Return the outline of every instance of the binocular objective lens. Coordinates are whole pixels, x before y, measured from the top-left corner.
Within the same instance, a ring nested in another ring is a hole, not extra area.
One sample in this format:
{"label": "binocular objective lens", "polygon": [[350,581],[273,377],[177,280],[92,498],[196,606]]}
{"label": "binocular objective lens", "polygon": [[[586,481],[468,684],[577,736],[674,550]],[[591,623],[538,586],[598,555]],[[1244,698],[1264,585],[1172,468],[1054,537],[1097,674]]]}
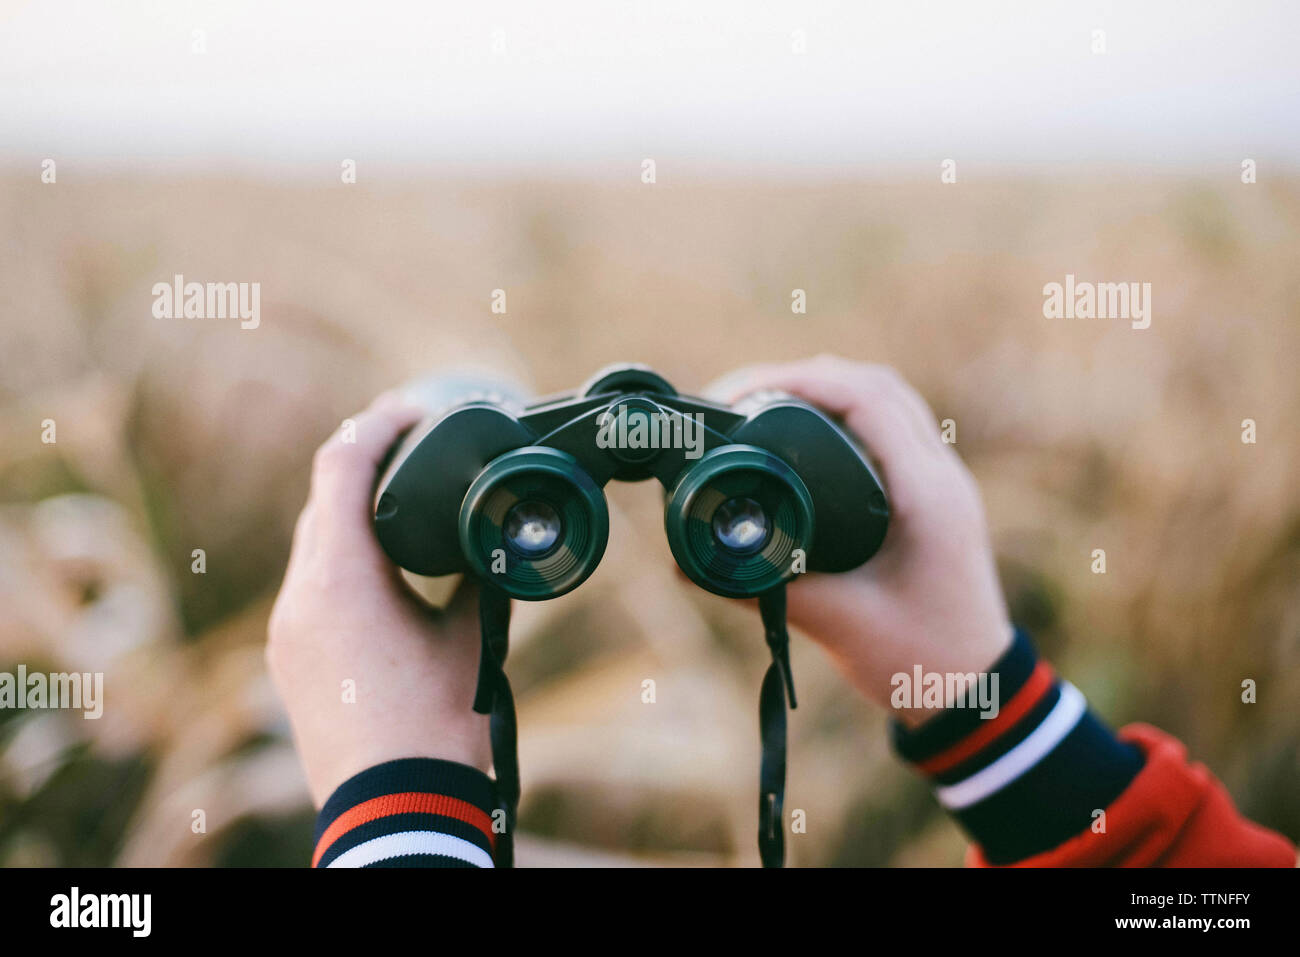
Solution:
{"label": "binocular objective lens", "polygon": [[561,522],[555,510],[545,503],[538,501],[524,501],[516,504],[507,513],[504,530],[507,542],[522,555],[530,558],[542,555],[554,547],[561,533]]}
{"label": "binocular objective lens", "polygon": [[765,545],[769,536],[768,518],[760,505],[750,498],[732,498],[720,505],[714,514],[712,521],[714,534],[720,544],[735,554],[749,554],[757,551]]}

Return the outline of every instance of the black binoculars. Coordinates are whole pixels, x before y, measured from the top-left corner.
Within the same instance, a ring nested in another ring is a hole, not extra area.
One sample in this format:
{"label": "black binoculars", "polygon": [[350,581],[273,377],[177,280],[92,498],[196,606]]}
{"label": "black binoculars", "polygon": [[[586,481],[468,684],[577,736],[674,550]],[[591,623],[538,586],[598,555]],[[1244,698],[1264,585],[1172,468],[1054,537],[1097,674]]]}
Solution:
{"label": "black binoculars", "polygon": [[665,492],[665,528],[674,559],[691,580],[711,592],[730,597],[757,597],[772,660],[760,690],[759,851],[764,866],[781,866],[785,858],[782,818],[786,760],[786,707],[796,707],[785,619],[785,582],[805,571],[838,572],[858,567],[877,551],[885,537],[890,511],[881,485],[862,451],[831,420],[804,402],[780,394],[754,395],[731,408],[680,394],[663,377],[642,366],[622,365],[603,370],[576,392],[523,404],[485,390],[472,390],[412,431],[395,452],[375,495],[374,526],[385,553],[403,569],[428,577],[468,571],[484,585],[480,592],[481,655],[474,710],[489,715],[497,790],[507,823],[497,853],[503,866],[513,865],[513,837],[520,790],[516,718],[512,692],[503,667],[508,647],[510,599],[541,600],[567,593],[591,576],[606,548],[609,520],[603,488],[609,481],[658,479]]}
{"label": "black binoculars", "polygon": [[516,598],[535,601],[555,597],[576,588],[591,575],[605,551],[609,522],[603,487],[611,480],[658,480],[666,491],[664,524],[672,554],[687,577],[710,592],[729,597],[755,597],[805,571],[843,572],[863,563],[881,547],[890,512],[879,480],[859,447],[830,419],[806,403],[785,395],[757,395],[731,408],[679,394],[667,380],[643,366],[622,365],[603,370],[578,391],[518,405],[499,395],[474,394],[415,428],[397,450],[378,487],[373,522],[382,548],[398,566],[427,577],[467,571]]}

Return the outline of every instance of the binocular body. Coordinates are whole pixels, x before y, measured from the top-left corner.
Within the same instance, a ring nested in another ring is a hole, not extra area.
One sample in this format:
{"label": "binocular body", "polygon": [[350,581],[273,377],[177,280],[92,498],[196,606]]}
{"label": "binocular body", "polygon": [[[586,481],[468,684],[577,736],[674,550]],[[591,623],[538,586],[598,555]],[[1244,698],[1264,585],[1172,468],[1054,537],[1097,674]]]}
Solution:
{"label": "binocular body", "polygon": [[687,577],[709,591],[729,597],[758,596],[804,571],[841,572],[861,565],[880,548],[890,512],[883,489],[865,455],[835,423],[811,406],[785,395],[754,396],[731,408],[680,394],[663,378],[642,366],[617,366],[601,372],[576,392],[525,403],[494,393],[471,394],[417,426],[397,448],[377,487],[373,523],[382,548],[397,565],[417,575],[436,576],[468,571],[522,600],[555,598],[579,585],[596,569],[606,545],[609,523],[603,488],[610,481],[658,480],[665,492],[665,528],[672,553]]}

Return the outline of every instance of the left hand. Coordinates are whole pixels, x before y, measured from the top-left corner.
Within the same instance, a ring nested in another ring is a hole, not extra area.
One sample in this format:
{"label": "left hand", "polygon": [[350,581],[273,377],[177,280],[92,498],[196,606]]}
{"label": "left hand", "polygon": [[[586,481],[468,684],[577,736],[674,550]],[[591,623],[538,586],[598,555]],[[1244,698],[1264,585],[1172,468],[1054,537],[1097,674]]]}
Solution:
{"label": "left hand", "polygon": [[459,762],[487,771],[491,766],[488,717],[472,712],[479,660],[477,587],[463,583],[445,611],[431,608],[414,595],[380,548],[370,521],[376,473],[387,451],[424,413],[387,393],[354,418],[356,442],[345,442],[338,431],[314,455],[310,496],[297,524],[285,578],[270,617],[266,655],[271,676],[285,703],[313,798],[319,807],[339,784],[358,772],[387,760],[409,757],[433,757]]}

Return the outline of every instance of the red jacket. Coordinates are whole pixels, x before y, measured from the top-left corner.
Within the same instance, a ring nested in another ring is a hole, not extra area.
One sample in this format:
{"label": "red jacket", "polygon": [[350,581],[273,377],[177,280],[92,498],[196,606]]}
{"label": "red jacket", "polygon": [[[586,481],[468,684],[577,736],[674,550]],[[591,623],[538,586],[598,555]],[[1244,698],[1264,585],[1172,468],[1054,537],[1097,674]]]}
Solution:
{"label": "red jacket", "polygon": [[[1120,731],[1119,738],[1137,746],[1145,757],[1145,766],[1106,811],[1107,830],[1098,834],[1089,829],[1058,846],[1009,865],[1020,867],[1295,867],[1298,849],[1287,839],[1242,817],[1224,788],[1202,763],[1188,763],[1186,749],[1178,740],[1147,724],[1131,724]],[[990,866],[977,844],[970,847],[968,863],[973,866]]]}

